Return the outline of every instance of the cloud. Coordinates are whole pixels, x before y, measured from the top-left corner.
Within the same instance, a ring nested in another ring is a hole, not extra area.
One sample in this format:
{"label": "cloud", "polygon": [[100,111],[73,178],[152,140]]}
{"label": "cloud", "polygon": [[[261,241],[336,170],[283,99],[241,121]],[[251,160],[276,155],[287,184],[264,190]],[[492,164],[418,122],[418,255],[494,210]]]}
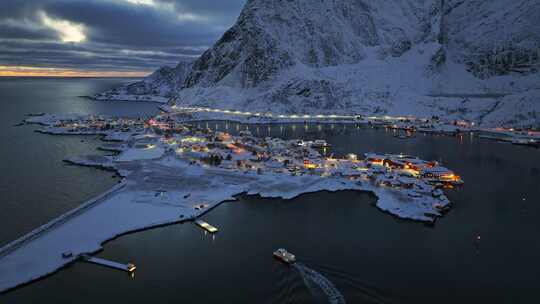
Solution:
{"label": "cloud", "polygon": [[1,0],[0,5],[0,67],[9,65],[47,67],[62,69],[128,71],[151,71],[163,65],[173,66],[183,58],[191,58],[199,55],[216,41],[222,34],[237,18],[245,0],[212,1],[208,0],[27,0],[23,1],[11,0]]}
{"label": "cloud", "polygon": [[62,20],[54,19],[48,16],[44,11],[40,11],[39,15],[44,25],[56,31],[63,42],[74,42],[78,43],[86,41],[85,29],[82,24],[76,24],[66,20]]}
{"label": "cloud", "polygon": [[143,5],[156,6],[156,2],[155,2],[152,0],[123,0],[129,3],[131,3],[137,5]]}

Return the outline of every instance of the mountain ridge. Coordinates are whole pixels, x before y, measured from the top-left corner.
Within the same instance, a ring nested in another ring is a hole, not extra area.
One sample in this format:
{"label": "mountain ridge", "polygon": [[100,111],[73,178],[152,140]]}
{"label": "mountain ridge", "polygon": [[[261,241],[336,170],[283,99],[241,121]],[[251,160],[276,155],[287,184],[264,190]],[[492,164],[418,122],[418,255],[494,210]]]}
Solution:
{"label": "mountain ridge", "polygon": [[183,83],[167,84],[166,77],[159,77],[145,82],[160,96],[164,96],[180,104],[284,113],[346,113],[415,115],[424,117],[434,115],[457,119],[473,120],[486,125],[517,124],[540,125],[540,76],[538,72],[540,60],[540,3],[524,0],[481,1],[477,0],[404,0],[400,1],[352,0],[293,1],[287,0],[248,0],[236,23],[186,70],[180,72]]}

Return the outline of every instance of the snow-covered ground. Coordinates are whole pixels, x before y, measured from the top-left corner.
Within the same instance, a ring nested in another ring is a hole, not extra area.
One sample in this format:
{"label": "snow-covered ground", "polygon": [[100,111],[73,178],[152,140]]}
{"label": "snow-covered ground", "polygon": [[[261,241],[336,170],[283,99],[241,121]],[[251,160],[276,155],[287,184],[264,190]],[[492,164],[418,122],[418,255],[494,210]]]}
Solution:
{"label": "snow-covered ground", "polygon": [[[120,187],[93,202],[90,207],[72,216],[64,217],[58,223],[35,234],[23,237],[21,241],[8,245],[0,249],[0,292],[31,281],[53,272],[66,264],[74,261],[79,255],[96,252],[101,249],[104,242],[124,233],[166,224],[176,223],[202,214],[206,210],[196,210],[194,206],[203,202],[211,208],[222,202],[234,200],[234,196],[243,193],[258,194],[264,197],[278,197],[289,199],[305,193],[321,191],[357,190],[374,192],[378,199],[377,206],[383,210],[401,217],[424,221],[433,221],[432,217],[423,214],[432,211],[433,199],[413,198],[393,190],[381,188],[366,184],[362,185],[343,179],[323,178],[312,176],[293,177],[274,174],[248,174],[218,169],[192,166],[169,155],[159,160],[141,161],[130,165],[132,172]],[[69,258],[62,258],[62,252],[71,251],[74,256]],[[167,191],[165,196],[156,196],[157,191]]]}
{"label": "snow-covered ground", "polygon": [[[401,218],[433,223],[450,204],[444,193],[421,179],[402,180],[411,187],[401,189],[402,178],[389,174],[382,168],[373,171],[370,176],[377,172],[372,178],[352,178],[350,174],[360,175],[359,171],[338,168],[292,173],[284,169],[280,163],[277,168],[271,160],[267,169],[248,170],[232,166],[211,166],[192,157],[190,153],[178,152],[177,145],[155,134],[141,133],[137,128],[137,121],[121,120],[120,129],[126,124],[132,124],[135,131],[127,131],[129,140],[124,143],[115,143],[113,147],[121,154],[114,156],[89,156],[69,159],[70,163],[116,170],[124,179],[114,188],[0,249],[0,292],[45,276],[74,261],[83,254],[91,254],[101,249],[104,242],[126,233],[157,226],[191,220],[223,202],[233,200],[242,193],[264,197],[291,199],[308,192],[352,190],[372,192],[377,198],[377,208]],[[106,121],[77,115],[65,116],[44,115],[39,117],[31,117],[29,121],[42,124],[47,128],[53,128],[55,134],[73,134],[74,127],[85,129],[88,135],[99,133],[104,123],[114,124],[114,120]],[[186,133],[184,128],[185,147],[201,146],[200,139]],[[269,143],[275,143],[277,149],[285,143],[278,140],[264,139]],[[241,139],[228,138],[223,146],[229,146],[228,142]],[[63,258],[63,252],[71,252],[73,256]],[[317,155],[313,150],[298,149]],[[245,137],[245,145],[253,140]],[[102,133],[116,133],[114,129]],[[233,145],[230,149],[239,149]]]}
{"label": "snow-covered ground", "polygon": [[114,161],[121,162],[126,162],[138,160],[158,159],[165,153],[164,149],[160,147],[156,147],[155,145],[151,145],[145,148],[131,148],[122,152],[122,154]]}
{"label": "snow-covered ground", "polygon": [[128,102],[147,102],[166,103],[171,99],[163,96],[155,95],[140,95],[130,94],[126,91],[121,88],[113,92],[107,92],[89,97],[91,99],[99,101],[114,101],[119,102],[117,101],[123,102],[121,101]]}

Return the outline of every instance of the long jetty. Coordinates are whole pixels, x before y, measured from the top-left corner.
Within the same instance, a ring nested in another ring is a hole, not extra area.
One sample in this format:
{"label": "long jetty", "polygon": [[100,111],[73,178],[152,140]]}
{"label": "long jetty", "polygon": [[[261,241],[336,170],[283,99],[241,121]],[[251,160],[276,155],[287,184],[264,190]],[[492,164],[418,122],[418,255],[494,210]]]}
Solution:
{"label": "long jetty", "polygon": [[0,259],[32,240],[37,238],[48,231],[55,228],[90,209],[95,206],[100,202],[104,201],[105,198],[112,193],[126,186],[126,182],[121,182],[102,194],[89,200],[78,207],[66,213],[35,229],[23,236],[11,242],[0,248]]}

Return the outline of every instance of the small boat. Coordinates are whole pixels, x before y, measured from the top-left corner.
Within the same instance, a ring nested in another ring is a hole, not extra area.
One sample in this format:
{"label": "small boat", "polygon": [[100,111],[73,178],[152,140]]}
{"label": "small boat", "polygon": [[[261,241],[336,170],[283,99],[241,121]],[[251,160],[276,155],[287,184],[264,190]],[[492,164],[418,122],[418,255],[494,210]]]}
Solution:
{"label": "small boat", "polygon": [[297,261],[295,255],[282,248],[279,249],[273,252],[273,256],[279,260],[283,262],[288,264],[292,264]]}

